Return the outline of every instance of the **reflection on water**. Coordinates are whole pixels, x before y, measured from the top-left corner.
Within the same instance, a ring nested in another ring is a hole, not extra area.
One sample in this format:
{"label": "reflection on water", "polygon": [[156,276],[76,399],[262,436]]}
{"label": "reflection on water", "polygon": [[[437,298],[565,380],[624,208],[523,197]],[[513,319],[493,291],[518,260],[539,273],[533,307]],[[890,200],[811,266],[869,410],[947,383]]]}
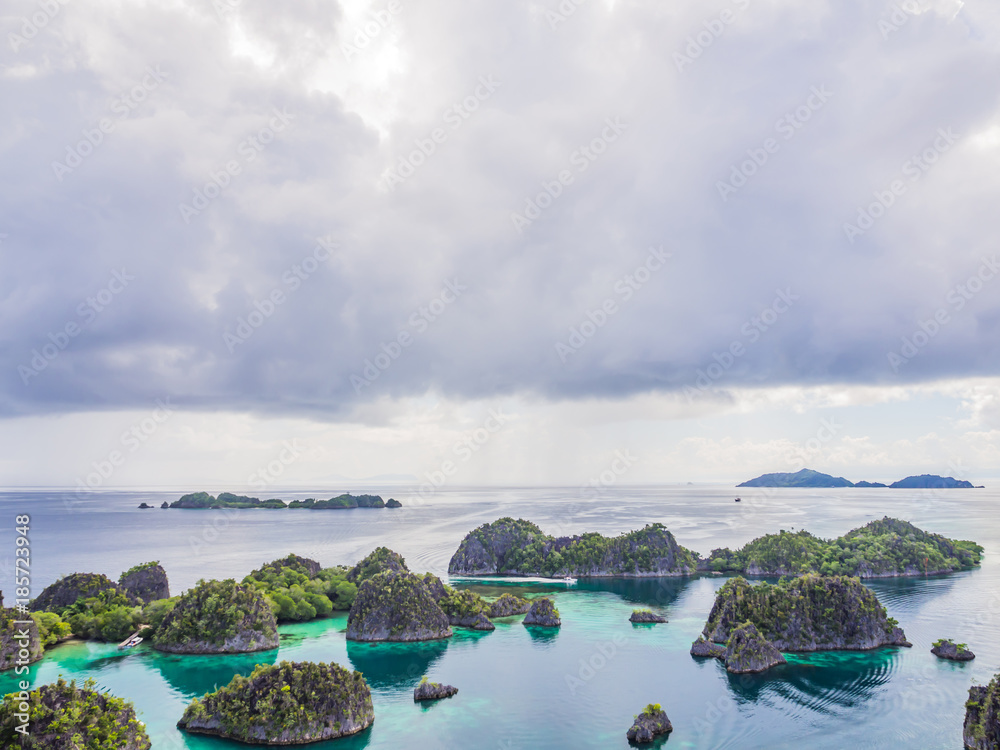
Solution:
{"label": "reflection on water", "polygon": [[889,647],[865,652],[819,652],[810,654],[786,655],[789,662],[759,674],[736,675],[726,672],[728,687],[739,703],[755,703],[784,704],[792,714],[797,712],[794,706],[825,714],[833,714],[857,707],[861,703],[874,699],[882,692],[896,670],[899,657],[899,648]]}
{"label": "reflection on water", "polygon": [[627,602],[652,608],[670,606],[676,602],[693,580],[691,577],[656,577],[654,578],[620,579],[580,579],[574,588],[584,591],[609,592],[617,595]]}
{"label": "reflection on water", "polygon": [[188,698],[200,697],[228,684],[236,674],[249,677],[257,664],[273,664],[277,662],[278,650],[274,650],[245,654],[191,656],[161,653],[148,648],[142,656],[144,662],[160,673],[170,686]]}
{"label": "reflection on water", "polygon": [[442,658],[449,646],[449,639],[412,643],[366,643],[347,640],[346,647],[347,655],[354,669],[361,671],[371,688],[412,688],[429,671],[430,667]]}
{"label": "reflection on water", "polygon": [[542,647],[549,647],[555,642],[558,637],[560,629],[559,627],[545,627],[528,625],[524,627],[535,644]]}

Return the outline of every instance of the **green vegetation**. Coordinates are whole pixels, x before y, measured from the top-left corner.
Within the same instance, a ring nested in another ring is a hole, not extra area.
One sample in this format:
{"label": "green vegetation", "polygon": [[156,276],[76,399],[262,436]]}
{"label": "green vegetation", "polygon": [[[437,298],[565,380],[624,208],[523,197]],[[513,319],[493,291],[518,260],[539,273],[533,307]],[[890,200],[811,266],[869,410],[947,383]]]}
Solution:
{"label": "green vegetation", "polygon": [[182,595],[174,606],[165,614],[155,632],[153,643],[160,650],[187,653],[230,651],[252,651],[276,647],[278,642],[275,618],[267,600],[255,587],[237,584],[232,578],[221,581],[199,581],[195,587]]}
{"label": "green vegetation", "polygon": [[973,750],[992,750],[1000,745],[1000,675],[996,675],[987,686],[974,686],[969,689],[969,698],[965,704],[966,712],[963,731],[964,747]]}
{"label": "green vegetation", "polygon": [[119,577],[119,581],[120,581],[134,574],[159,567],[159,561],[151,561],[134,566],[121,574]]}
{"label": "green vegetation", "polygon": [[73,635],[83,638],[114,642],[120,642],[136,630],[141,621],[142,607],[134,605],[134,600],[118,590],[104,590],[95,596],[79,598],[73,605],[62,610],[61,615],[63,619],[71,627]]}
{"label": "green vegetation", "polygon": [[642,712],[643,715],[650,716],[657,714],[662,711],[661,704],[652,704],[648,704]]}
{"label": "green vegetation", "polygon": [[35,750],[147,750],[152,746],[143,725],[136,717],[134,707],[131,703],[108,694],[96,692],[94,680],[89,680],[81,688],[60,678],[56,683],[45,685],[29,693],[29,712],[28,733],[25,737],[16,730],[22,721],[15,715],[20,712],[16,693],[8,695],[0,707],[0,746],[7,748],[31,748]]}
{"label": "green vegetation", "polygon": [[707,561],[708,569],[720,572],[736,572],[754,575],[796,575],[814,571],[826,575],[854,575],[862,578],[948,572],[970,569],[980,564],[983,548],[973,542],[952,540],[941,535],[926,532],[907,522],[886,517],[868,524],[832,541],[821,539],[805,531],[793,532],[782,531],[755,539],[739,550],[715,549]]}
{"label": "green vegetation", "polygon": [[946,639],[942,638],[935,641],[932,645],[933,647],[938,648],[947,645],[954,646],[960,651],[965,651],[968,647],[966,643],[961,643],[955,644],[952,639]]}
{"label": "green vegetation", "polygon": [[40,642],[44,650],[69,638],[73,635],[71,625],[61,619],[58,614],[50,612],[33,612],[30,616],[37,626]]}
{"label": "green vegetation", "polygon": [[525,520],[506,517],[477,528],[466,536],[449,564],[449,573],[478,575],[491,573],[556,577],[570,575],[620,576],[637,575],[672,575],[694,573],[698,559],[695,555],[677,544],[672,535],[662,524],[657,523],[611,538],[594,533],[559,539],[543,534],[535,524]]}
{"label": "green vegetation", "polygon": [[397,571],[408,572],[404,558],[397,553],[385,547],[377,548],[348,571],[347,580],[359,585],[365,580],[369,579],[380,573],[388,571]]}
{"label": "green vegetation", "polygon": [[246,576],[243,580],[244,584],[252,585],[266,597],[278,621],[304,621],[328,615],[334,610],[348,610],[356,597],[358,587],[347,579],[347,570],[341,567],[319,570],[313,573],[319,565],[293,554],[268,564]]}
{"label": "green vegetation", "polygon": [[473,618],[480,614],[488,616],[491,606],[479,595],[469,590],[456,590],[445,585],[446,596],[437,602],[442,610],[451,617],[462,619]]}
{"label": "green vegetation", "polygon": [[278,499],[270,499],[263,502],[256,498],[225,492],[220,494],[217,498],[205,492],[186,494],[178,500],[170,504],[169,508],[194,509],[252,508],[286,508],[285,503]]}
{"label": "green vegetation", "polygon": [[187,708],[178,726],[184,729],[218,735],[256,744],[287,744],[329,739],[355,733],[370,725],[375,720],[370,690],[361,672],[347,670],[334,663],[292,663],[283,661],[276,665],[258,664],[249,678],[237,674],[228,685],[193,701]]}

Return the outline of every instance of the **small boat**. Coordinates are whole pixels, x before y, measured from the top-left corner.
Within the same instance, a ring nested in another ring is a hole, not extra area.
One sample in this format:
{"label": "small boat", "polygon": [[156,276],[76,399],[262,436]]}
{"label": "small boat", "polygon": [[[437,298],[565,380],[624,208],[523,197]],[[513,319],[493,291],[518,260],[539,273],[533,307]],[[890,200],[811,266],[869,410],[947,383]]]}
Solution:
{"label": "small boat", "polygon": [[562,579],[562,581],[568,585],[572,585],[577,583],[577,579],[572,577],[567,576]]}
{"label": "small boat", "polygon": [[741,498],[740,497],[736,497],[738,498],[735,498],[735,502],[741,502]]}
{"label": "small boat", "polygon": [[137,635],[135,635],[118,645],[118,650],[122,650],[135,647],[141,643],[144,639]]}

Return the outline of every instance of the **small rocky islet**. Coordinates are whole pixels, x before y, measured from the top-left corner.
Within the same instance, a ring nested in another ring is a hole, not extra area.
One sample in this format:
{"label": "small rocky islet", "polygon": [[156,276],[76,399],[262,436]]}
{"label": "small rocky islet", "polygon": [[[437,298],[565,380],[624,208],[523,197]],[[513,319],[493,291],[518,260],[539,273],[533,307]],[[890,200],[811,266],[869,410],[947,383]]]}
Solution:
{"label": "small rocky islet", "polygon": [[445,684],[430,682],[425,676],[414,690],[414,702],[439,700],[450,697],[458,693],[458,688]]}
{"label": "small rocky islet", "polygon": [[956,644],[951,639],[940,639],[933,644],[931,649],[931,653],[942,659],[961,662],[975,660],[975,654],[963,643]]}
{"label": "small rocky islet", "polygon": [[653,742],[657,737],[672,732],[673,728],[669,719],[660,704],[648,704],[640,714],[636,715],[632,727],[627,731],[626,736],[631,743],[644,744]]}
{"label": "small rocky islet", "polygon": [[561,626],[560,612],[556,609],[551,599],[547,598],[539,598],[533,600],[530,608],[523,621],[524,626],[535,626],[552,628]]}
{"label": "small rocky islet", "polygon": [[374,710],[369,687],[361,672],[348,670],[336,664],[281,662],[277,664],[258,664],[249,678],[237,674],[229,684],[191,702],[176,726],[188,732],[211,735],[257,745],[297,745],[335,739],[361,732],[374,722]]}
{"label": "small rocky islet", "polygon": [[667,623],[667,618],[661,615],[657,614],[650,610],[638,610],[634,610],[628,620],[634,624],[648,624]]}

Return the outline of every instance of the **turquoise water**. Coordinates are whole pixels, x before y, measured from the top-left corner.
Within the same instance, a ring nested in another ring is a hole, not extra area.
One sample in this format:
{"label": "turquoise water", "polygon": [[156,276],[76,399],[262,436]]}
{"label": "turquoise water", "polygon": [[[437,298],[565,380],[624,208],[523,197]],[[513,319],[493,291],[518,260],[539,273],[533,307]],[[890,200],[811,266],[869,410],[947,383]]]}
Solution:
{"label": "turquoise water", "polygon": [[[405,509],[313,512],[134,510],[141,500],[158,503],[178,493],[113,493],[70,504],[59,493],[0,494],[0,515],[32,514],[33,593],[59,576],[76,570],[102,572],[114,577],[137,561],[160,559],[176,593],[203,577],[239,576],[291,550],[329,564],[353,562],[381,543],[400,551],[414,570],[441,573],[466,530],[503,515],[529,517],[550,533],[619,532],[656,520],[664,522],[684,545],[704,553],[717,546],[738,544],[779,528],[803,528],[830,537],[885,514],[908,519],[922,527],[985,544],[987,557],[981,570],[941,577],[876,581],[869,583],[915,644],[915,648],[797,656],[762,676],[731,677],[716,660],[694,660],[687,650],[701,628],[723,577],[579,582],[576,586],[530,583],[471,586],[489,596],[505,590],[554,596],[564,624],[554,632],[523,627],[520,616],[501,622],[491,634],[461,631],[446,641],[406,645],[347,643],[345,616],[281,628],[281,646],[275,651],[243,656],[199,657],[164,655],[142,646],[124,654],[105,644],[73,643],[57,647],[30,670],[35,685],[63,676],[94,679],[104,688],[134,702],[156,748],[236,748],[238,743],[180,734],[174,726],[188,702],[259,663],[280,660],[332,661],[363,671],[372,689],[377,721],[356,737],[314,745],[318,748],[626,748],[625,732],[636,712],[649,702],[661,702],[676,730],[659,746],[673,748],[960,748],[964,701],[970,684],[984,684],[1000,666],[1000,534],[993,510],[999,497],[992,490],[902,493],[872,490],[772,491],[734,504],[728,488],[627,488],[588,502],[576,502],[573,489],[457,490]],[[937,660],[928,652],[932,641],[944,635],[968,642],[979,658],[965,665]],[[413,704],[411,691],[422,675],[460,687],[458,696],[435,704]],[[634,627],[627,617],[639,605],[666,613],[668,624]],[[13,535],[0,535],[3,590],[12,590]],[[15,677],[0,674],[0,690],[11,690]]]}

